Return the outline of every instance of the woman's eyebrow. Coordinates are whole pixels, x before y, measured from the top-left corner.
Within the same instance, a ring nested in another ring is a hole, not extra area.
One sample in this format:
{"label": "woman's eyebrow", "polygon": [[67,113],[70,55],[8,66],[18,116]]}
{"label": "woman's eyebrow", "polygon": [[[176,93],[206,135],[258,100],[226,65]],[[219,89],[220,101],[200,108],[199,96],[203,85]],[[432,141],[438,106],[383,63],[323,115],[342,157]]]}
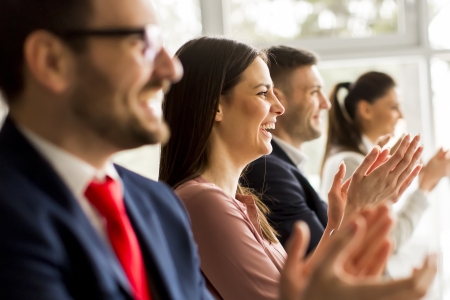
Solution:
{"label": "woman's eyebrow", "polygon": [[262,86],[266,87],[267,89],[271,89],[269,88],[273,87],[273,83],[268,83],[270,84],[266,83],[261,83],[257,85],[254,87],[254,89],[258,88]]}

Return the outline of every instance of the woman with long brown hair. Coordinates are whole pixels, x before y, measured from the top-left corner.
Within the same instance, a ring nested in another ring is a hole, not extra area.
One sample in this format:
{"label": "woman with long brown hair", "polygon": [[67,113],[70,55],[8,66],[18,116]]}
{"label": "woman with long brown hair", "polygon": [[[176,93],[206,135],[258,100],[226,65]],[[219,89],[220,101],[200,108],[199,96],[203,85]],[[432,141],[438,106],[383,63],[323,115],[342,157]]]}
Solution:
{"label": "woman with long brown hair", "polygon": [[[233,299],[238,291],[242,298],[250,299],[264,295],[274,296],[279,292],[270,286],[277,286],[279,274],[287,255],[277,240],[276,234],[265,217],[266,207],[257,197],[238,185],[239,175],[243,167],[255,158],[271,151],[269,142],[271,134],[266,130],[275,125],[276,118],[285,111],[271,89],[272,81],[267,71],[265,54],[244,44],[222,39],[201,39],[188,42],[176,53],[182,61],[185,72],[184,83],[174,85],[166,97],[164,104],[164,114],[173,134],[169,142],[163,147],[161,156],[160,179],[174,187],[176,192],[184,202],[190,214],[195,238],[198,244],[204,272],[210,285],[214,285],[213,293],[219,293],[224,298]],[[264,273],[256,266],[246,268],[250,281],[264,283],[267,290],[255,294],[249,289],[240,289],[238,284],[234,289],[225,289],[231,279],[224,276],[222,280],[215,279],[220,273],[227,274],[225,268],[236,268],[237,273],[240,266],[234,266],[232,261],[220,263],[217,259],[221,251],[228,251],[232,249],[238,253],[245,253],[249,247],[254,249],[251,257],[246,258],[258,265],[265,265]],[[206,249],[203,242],[220,232],[221,236]],[[233,106],[236,97],[245,99]],[[248,151],[242,151],[242,145],[246,145]],[[220,226],[228,227],[230,230],[221,230]],[[211,201],[201,201],[205,197],[209,197]],[[240,231],[247,234],[241,236],[236,233]],[[241,82],[242,77],[246,78],[249,82]],[[204,189],[203,193],[197,193],[198,189]],[[225,126],[214,126],[219,122]],[[181,96],[188,101],[180,101]],[[209,266],[213,267],[217,270],[210,270]],[[235,200],[230,195],[237,195]],[[224,174],[226,169],[230,175]],[[239,219],[243,222],[233,222]]]}
{"label": "woman with long brown hair", "polygon": [[[184,203],[191,219],[194,238],[197,244],[201,261],[201,269],[209,289],[216,299],[279,299],[280,278],[286,258],[286,252],[278,241],[276,233],[266,219],[267,209],[256,196],[239,185],[239,178],[248,163],[272,151],[270,130],[284,110],[273,92],[273,85],[267,65],[265,53],[243,43],[227,39],[202,37],[188,42],[175,53],[184,66],[184,78],[174,85],[166,96],[163,105],[164,115],[172,134],[168,143],[161,148],[160,179],[173,187]],[[345,202],[356,204],[357,199],[365,198],[369,199],[374,195],[384,199],[397,194],[416,174],[411,164],[420,156],[420,148],[416,150],[418,139],[411,141],[405,139],[401,146],[401,150],[369,176],[364,176],[366,169],[376,161],[383,161],[387,153],[375,151],[368,156],[354,180],[358,186],[357,190],[353,185],[348,188],[348,197],[341,193],[340,177],[344,172],[339,172],[334,187],[334,201],[330,198],[329,221],[321,242],[307,265],[311,271],[325,261],[325,256],[333,247],[331,233],[340,226],[344,211],[350,215],[358,212],[346,209]],[[384,236],[389,228],[387,214],[379,218],[368,218],[367,235],[371,248],[361,247],[365,252],[348,261],[352,263],[366,261],[371,270],[364,270],[364,274],[377,272],[389,253],[389,244],[382,238],[373,238]],[[344,285],[352,291],[345,295],[362,296],[364,288],[353,289],[353,283]],[[380,191],[377,183],[389,183],[391,177],[400,183]],[[300,282],[297,287],[315,286],[305,280],[304,275],[298,274]],[[385,293],[391,288],[380,283],[374,288]],[[334,295],[326,286],[324,290],[316,289],[317,294]],[[412,288],[391,283],[397,291]],[[335,242],[343,231],[337,231]],[[370,226],[376,219],[378,226]],[[422,274],[429,274],[427,266]],[[335,268],[329,268],[326,272],[334,272]],[[397,165],[395,172],[388,172]],[[368,284],[361,281],[356,284]]]}
{"label": "woman with long brown hair", "polygon": [[[385,73],[372,71],[361,75],[354,83],[344,82],[335,85],[330,96],[332,107],[329,112],[327,141],[322,170],[321,194],[325,195],[332,185],[333,177],[341,162],[345,163],[347,170],[344,180],[351,176],[367,154],[382,138],[393,134],[398,120],[403,117],[400,107],[396,89],[396,83],[392,77]],[[423,167],[419,176],[419,189],[412,193],[398,215],[398,220],[393,230],[394,250],[398,249],[411,236],[414,229],[428,205],[426,194],[434,188],[442,177],[450,174],[450,160],[445,157],[447,153],[440,149],[427,165]],[[346,92],[346,97],[339,97],[342,91]]]}

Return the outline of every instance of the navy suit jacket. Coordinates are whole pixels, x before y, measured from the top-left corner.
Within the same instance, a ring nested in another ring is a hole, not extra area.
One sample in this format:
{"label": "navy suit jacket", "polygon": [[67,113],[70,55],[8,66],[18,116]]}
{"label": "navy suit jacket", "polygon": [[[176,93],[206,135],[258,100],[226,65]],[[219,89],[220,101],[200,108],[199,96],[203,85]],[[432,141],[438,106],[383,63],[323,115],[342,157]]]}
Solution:
{"label": "navy suit jacket", "polygon": [[[70,191],[48,163],[29,143],[16,128],[12,121],[7,119],[0,133],[0,299],[24,299],[45,300],[92,299],[101,300],[132,299],[129,284],[119,262],[110,247],[93,227]],[[124,199],[127,212],[139,242],[148,276],[153,299],[212,299],[205,286],[200,270],[196,246],[193,241],[188,218],[183,205],[167,186],[146,179],[121,167],[115,166],[124,183]]]}
{"label": "navy suit jacket", "polygon": [[260,158],[250,164],[241,181],[243,185],[251,188],[261,195],[263,202],[267,205],[271,212],[269,216],[270,222],[280,235],[279,240],[284,246],[291,233],[293,225],[296,221],[301,220],[307,223],[311,232],[311,238],[307,253],[311,252],[318,244],[322,236],[327,223],[327,206],[325,202],[321,200],[318,194],[288,156],[279,146],[276,142],[272,141],[273,150],[271,154]]}

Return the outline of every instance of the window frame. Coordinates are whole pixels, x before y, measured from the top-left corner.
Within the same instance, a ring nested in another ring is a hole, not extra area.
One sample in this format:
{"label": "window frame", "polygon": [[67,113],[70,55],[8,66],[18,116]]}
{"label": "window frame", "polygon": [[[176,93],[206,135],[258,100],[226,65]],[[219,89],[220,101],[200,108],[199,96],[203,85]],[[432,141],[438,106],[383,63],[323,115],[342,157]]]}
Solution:
{"label": "window frame", "polygon": [[[358,38],[354,39],[350,38],[326,37],[297,39],[292,41],[278,42],[296,47],[302,47],[314,50],[324,54],[329,54],[339,52],[343,53],[364,51],[369,49],[372,50],[376,49],[383,50],[387,48],[394,49],[401,47],[416,46],[420,44],[418,25],[418,20],[420,9],[420,1],[410,0],[396,0],[398,4],[398,20],[399,32],[396,34],[388,34],[365,38]],[[208,11],[208,14],[202,14],[203,34],[208,35],[233,35],[228,17],[230,14],[230,0],[200,0],[201,11]],[[256,41],[254,45],[262,48],[272,45],[269,43]]]}

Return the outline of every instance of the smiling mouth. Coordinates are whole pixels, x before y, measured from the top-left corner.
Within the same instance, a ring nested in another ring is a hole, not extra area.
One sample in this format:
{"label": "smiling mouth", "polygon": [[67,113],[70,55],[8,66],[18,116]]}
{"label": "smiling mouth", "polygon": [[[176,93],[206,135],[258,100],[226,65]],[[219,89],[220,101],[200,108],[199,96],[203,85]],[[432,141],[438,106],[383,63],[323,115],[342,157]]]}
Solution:
{"label": "smiling mouth", "polygon": [[270,130],[275,129],[275,123],[267,123],[262,125],[261,124],[260,129],[264,135],[270,138],[272,137],[272,134],[266,130]]}

